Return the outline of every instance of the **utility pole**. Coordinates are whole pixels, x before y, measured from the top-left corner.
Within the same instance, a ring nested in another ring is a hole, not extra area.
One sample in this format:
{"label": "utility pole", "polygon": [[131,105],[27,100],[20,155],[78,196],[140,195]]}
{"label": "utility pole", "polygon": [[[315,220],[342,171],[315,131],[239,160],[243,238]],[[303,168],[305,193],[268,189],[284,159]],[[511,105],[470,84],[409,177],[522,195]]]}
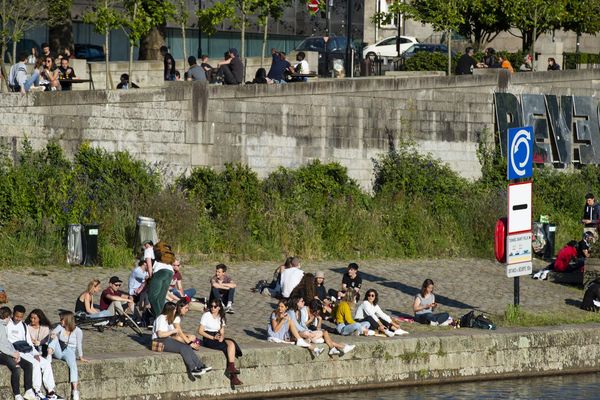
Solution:
{"label": "utility pole", "polygon": [[[200,25],[199,19],[197,23],[198,27],[198,40],[199,38],[197,53],[197,57],[199,60],[203,53],[202,50],[202,29]],[[198,11],[202,10],[202,0],[198,0]]]}
{"label": "utility pole", "polygon": [[352,42],[352,18],[353,0],[347,0],[347,27],[346,42],[347,40],[346,47],[346,59],[345,66],[346,76],[352,76],[352,50],[351,46]]}

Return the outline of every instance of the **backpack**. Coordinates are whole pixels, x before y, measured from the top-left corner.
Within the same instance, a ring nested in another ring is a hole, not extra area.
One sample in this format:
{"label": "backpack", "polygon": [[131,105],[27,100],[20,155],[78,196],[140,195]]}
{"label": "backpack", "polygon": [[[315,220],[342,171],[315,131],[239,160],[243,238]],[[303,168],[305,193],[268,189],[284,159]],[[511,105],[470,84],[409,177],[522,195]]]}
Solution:
{"label": "backpack", "polygon": [[482,314],[475,316],[475,311],[473,310],[466,314],[461,317],[460,322],[460,326],[463,327],[483,329],[491,330],[495,330],[496,326],[489,318]]}
{"label": "backpack", "polygon": [[175,254],[172,249],[171,245],[167,244],[163,241],[159,241],[159,242],[155,244],[153,248],[156,260],[157,261],[167,264],[172,264],[175,262],[176,258]]}

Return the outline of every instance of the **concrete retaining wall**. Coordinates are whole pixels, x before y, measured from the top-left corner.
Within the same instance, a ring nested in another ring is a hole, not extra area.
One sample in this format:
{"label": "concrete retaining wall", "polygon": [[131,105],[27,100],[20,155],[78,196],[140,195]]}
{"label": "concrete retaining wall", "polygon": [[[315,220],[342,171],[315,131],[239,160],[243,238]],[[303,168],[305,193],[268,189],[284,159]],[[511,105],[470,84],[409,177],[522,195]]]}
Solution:
{"label": "concrete retaining wall", "polygon": [[[187,378],[181,358],[177,355],[146,352],[121,356],[108,354],[87,364],[80,364],[81,396],[86,399],[157,399],[264,396],[287,393],[299,394],[304,392],[407,385],[584,372],[600,371],[600,325],[590,325],[487,331],[469,329],[453,330],[434,336],[416,335],[402,338],[361,340],[355,351],[345,356],[331,359],[325,355],[313,360],[307,350],[287,345],[265,345],[259,348],[246,349],[240,364],[244,385],[232,392],[224,375],[224,358],[221,352],[202,350],[199,355],[216,370],[192,382]],[[65,363],[54,361],[54,369],[59,393],[69,393]],[[11,399],[7,374],[1,373],[0,378],[0,400]]]}
{"label": "concrete retaining wall", "polygon": [[600,70],[517,74],[510,78],[501,71],[473,76],[444,77],[424,76],[363,78],[350,80],[324,80],[302,84],[276,85],[249,85],[237,87],[210,86],[189,82],[167,82],[162,87],[125,91],[83,91],[0,95],[0,141],[16,150],[26,136],[36,148],[44,146],[48,140],[58,140],[70,155],[84,141],[111,151],[125,150],[149,162],[162,164],[169,173],[175,175],[197,166],[221,167],[226,162],[244,162],[264,177],[279,166],[296,167],[316,159],[339,162],[347,167],[351,176],[365,188],[371,188],[372,158],[387,151],[390,140],[411,139],[422,151],[432,153],[465,177],[476,178],[481,173],[475,150],[482,134],[490,140],[494,129],[493,93],[499,89],[515,92],[595,95],[600,77]]}

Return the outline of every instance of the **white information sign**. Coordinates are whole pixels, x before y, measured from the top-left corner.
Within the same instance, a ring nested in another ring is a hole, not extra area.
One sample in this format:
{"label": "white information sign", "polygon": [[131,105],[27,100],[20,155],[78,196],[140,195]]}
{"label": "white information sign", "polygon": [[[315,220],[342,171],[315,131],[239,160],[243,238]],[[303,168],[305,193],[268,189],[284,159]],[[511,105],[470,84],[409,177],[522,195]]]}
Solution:
{"label": "white information sign", "polygon": [[507,277],[515,277],[525,275],[530,275],[532,272],[532,263],[533,262],[530,261],[522,263],[507,265],[506,268],[507,266],[506,272],[507,270]]}
{"label": "white information sign", "polygon": [[507,264],[514,264],[526,262],[532,260],[532,236],[531,232],[524,232],[526,233],[513,234],[507,235],[506,252],[507,257],[506,260]]}
{"label": "white information sign", "polygon": [[508,188],[508,234],[532,231],[532,226],[531,220],[532,218],[532,182],[523,182],[525,183],[510,184]]}

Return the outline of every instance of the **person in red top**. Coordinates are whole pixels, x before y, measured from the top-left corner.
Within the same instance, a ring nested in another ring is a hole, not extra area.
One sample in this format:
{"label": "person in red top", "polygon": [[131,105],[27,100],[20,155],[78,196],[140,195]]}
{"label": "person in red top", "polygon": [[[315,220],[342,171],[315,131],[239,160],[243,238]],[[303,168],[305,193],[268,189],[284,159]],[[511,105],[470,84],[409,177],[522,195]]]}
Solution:
{"label": "person in red top", "polygon": [[570,241],[559,251],[555,260],[544,269],[539,271],[531,277],[535,279],[546,280],[548,273],[552,270],[562,273],[567,273],[580,271],[584,265],[584,261],[577,258],[577,241]]}
{"label": "person in red top", "polygon": [[99,306],[100,310],[109,310],[113,312],[117,311],[122,314],[124,314],[123,303],[127,304],[127,311],[132,312],[133,310],[134,302],[133,297],[121,291],[120,288],[123,282],[116,276],[112,276],[109,281],[109,285],[101,294]]}

